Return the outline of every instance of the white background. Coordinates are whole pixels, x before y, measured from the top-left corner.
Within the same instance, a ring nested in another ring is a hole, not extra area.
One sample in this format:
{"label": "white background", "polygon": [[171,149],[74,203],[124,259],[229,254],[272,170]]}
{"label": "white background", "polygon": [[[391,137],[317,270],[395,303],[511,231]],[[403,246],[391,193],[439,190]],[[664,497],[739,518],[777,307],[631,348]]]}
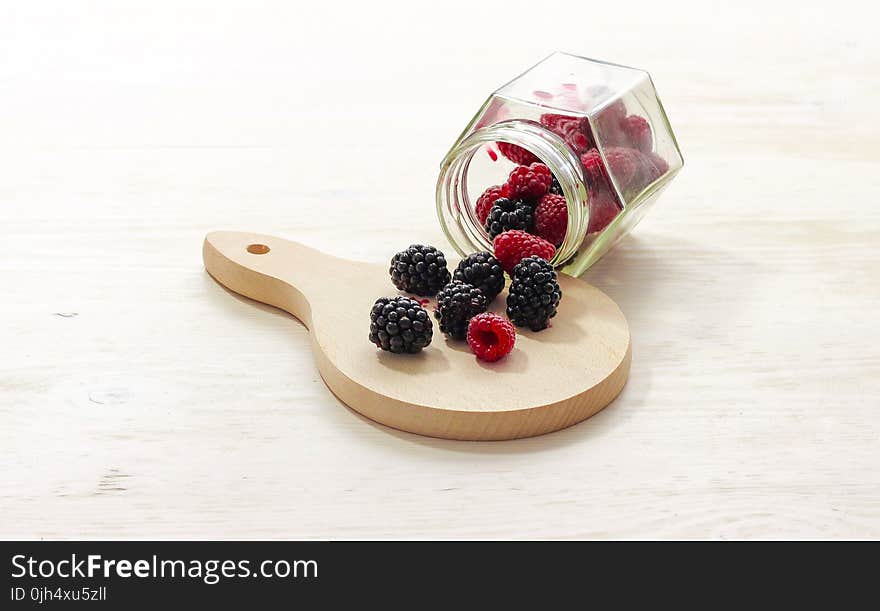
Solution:
{"label": "white background", "polygon": [[[487,2],[399,3],[4,2],[0,11],[0,537],[512,538],[531,537],[880,537],[880,224],[879,19],[870,2]],[[635,234],[584,276],[614,297],[631,323],[635,359],[628,387],[611,407],[585,423],[546,437],[504,443],[463,443],[422,438],[377,426],[346,409],[326,390],[311,361],[305,329],[290,317],[235,297],[216,285],[201,269],[200,240],[212,228],[277,233],[343,256],[380,262],[413,240],[445,245],[433,211],[433,188],[440,159],[490,91],[555,49],[646,68],[654,78],[686,157],[686,167]]]}

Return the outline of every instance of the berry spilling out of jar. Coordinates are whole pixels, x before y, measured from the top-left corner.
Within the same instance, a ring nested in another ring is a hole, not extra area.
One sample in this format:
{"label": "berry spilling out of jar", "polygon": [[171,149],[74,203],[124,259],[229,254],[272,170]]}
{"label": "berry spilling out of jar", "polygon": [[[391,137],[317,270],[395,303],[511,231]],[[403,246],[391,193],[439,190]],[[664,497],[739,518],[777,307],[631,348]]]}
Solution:
{"label": "berry spilling out of jar", "polygon": [[[465,340],[478,359],[488,362],[499,361],[514,348],[517,326],[539,331],[548,327],[562,296],[555,271],[550,262],[556,251],[555,246],[546,240],[520,229],[511,229],[498,234],[493,242],[494,253],[485,251],[470,254],[461,261],[452,273],[447,270],[445,254],[430,245],[414,244],[392,256],[389,273],[393,285],[400,290],[415,295],[437,295],[433,314],[441,332],[450,340]],[[404,296],[378,298],[370,311],[369,341],[382,350],[403,354],[415,354],[430,345],[434,328],[425,308],[431,302]],[[526,170],[516,171],[514,179],[501,193],[540,199],[550,195],[548,174],[541,164],[531,164]],[[506,302],[506,316],[486,311],[506,285],[505,271],[512,279]]]}
{"label": "berry spilling out of jar", "polygon": [[532,255],[521,260],[513,269],[512,280],[507,299],[507,316],[515,325],[528,327],[535,332],[549,327],[550,319],[557,315],[557,308],[562,296],[561,290],[557,280],[557,274],[549,262],[537,255]]}
{"label": "berry spilling out of jar", "polygon": [[556,251],[555,246],[550,242],[542,238],[520,230],[512,230],[503,233],[494,238],[493,245],[496,257],[508,274],[512,274],[514,269],[525,257],[536,255],[550,262]]}
{"label": "berry spilling out of jar", "polygon": [[[541,114],[538,123],[562,139],[581,162],[587,184],[590,207],[588,234],[600,232],[616,218],[623,208],[619,193],[628,201],[669,170],[667,162],[653,151],[654,143],[651,126],[645,118],[637,114],[628,114],[624,104],[618,100],[596,116],[594,129],[586,118],[556,113]],[[523,148],[509,143],[497,142],[497,146],[504,158],[516,164],[505,183],[488,187],[477,200],[474,210],[478,219],[493,240],[507,232],[525,231],[544,240],[557,248],[563,243],[568,227],[568,208],[559,181],[536,156]],[[598,138],[604,143],[604,160],[596,144]]]}
{"label": "berry spilling out of jar", "polygon": [[[438,215],[446,235],[463,259],[454,269],[447,269],[446,256],[436,248],[415,244],[393,257],[390,270],[393,285],[412,296],[434,297],[433,317],[448,342],[466,340],[477,358],[490,362],[504,357],[513,346],[517,332],[540,332],[549,327],[563,300],[556,269],[564,264],[569,272],[580,274],[607,252],[625,232],[630,231],[684,163],[649,74],[641,70],[556,52],[492,93],[462,133],[441,163],[436,192]],[[383,349],[402,352],[418,351],[429,344],[414,333],[403,335],[397,322],[378,314],[371,327],[371,341]],[[425,315],[417,310],[395,305],[396,316],[418,321],[423,330]],[[507,284],[506,304],[492,306]],[[384,316],[390,302],[382,302],[376,307]]]}
{"label": "berry spilling out of jar", "polygon": [[478,359],[488,362],[496,362],[511,352],[515,344],[516,334],[515,328],[511,322],[498,314],[490,313],[483,313],[475,316],[469,322],[466,338],[469,346]]}
{"label": "berry spilling out of jar", "polygon": [[369,340],[383,350],[394,353],[413,354],[419,352],[431,343],[433,332],[432,324],[427,312],[418,301],[405,297],[385,297],[377,299],[370,312],[370,327]]}
{"label": "berry spilling out of jar", "polygon": [[485,248],[500,235],[514,231],[525,232],[548,242],[557,249],[550,263],[578,275],[606,254],[626,233],[632,230],[683,166],[683,160],[669,122],[651,78],[645,70],[559,52],[550,55],[491,93],[441,162],[436,191],[437,212],[447,237],[461,255]]}
{"label": "berry spilling out of jar", "polygon": [[452,281],[437,294],[437,305],[434,311],[434,316],[438,320],[440,331],[454,339],[465,339],[470,319],[478,314],[485,312],[487,307],[487,299],[482,290],[464,282]]}

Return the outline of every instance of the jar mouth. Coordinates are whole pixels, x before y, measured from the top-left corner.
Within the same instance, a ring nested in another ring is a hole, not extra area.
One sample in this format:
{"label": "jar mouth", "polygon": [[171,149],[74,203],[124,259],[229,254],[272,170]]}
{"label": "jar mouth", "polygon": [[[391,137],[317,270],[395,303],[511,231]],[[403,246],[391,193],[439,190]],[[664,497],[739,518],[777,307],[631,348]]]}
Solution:
{"label": "jar mouth", "polygon": [[526,149],[537,157],[548,167],[559,183],[566,201],[568,217],[568,227],[564,238],[550,262],[555,266],[561,266],[575,255],[586,234],[589,221],[588,191],[579,159],[560,137],[536,122],[518,119],[511,119],[478,129],[465,138],[447,154],[442,163],[436,191],[437,213],[444,231],[455,249],[463,257],[475,251],[493,251],[492,242],[476,215],[475,207],[469,196],[468,182],[468,170],[475,154],[487,144],[505,142]]}

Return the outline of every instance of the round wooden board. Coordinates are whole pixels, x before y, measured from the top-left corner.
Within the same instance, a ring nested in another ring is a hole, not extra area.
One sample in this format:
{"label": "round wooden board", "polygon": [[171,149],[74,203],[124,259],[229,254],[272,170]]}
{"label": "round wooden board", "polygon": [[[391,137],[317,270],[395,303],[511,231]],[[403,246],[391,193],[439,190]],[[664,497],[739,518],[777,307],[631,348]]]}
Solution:
{"label": "round wooden board", "polygon": [[[368,341],[369,313],[376,298],[400,294],[390,282],[387,266],[343,260],[277,237],[239,232],[214,232],[205,237],[203,252],[206,269],[218,282],[241,295],[284,309],[302,321],[310,330],[314,355],[320,372],[328,387],[340,400],[367,417],[391,427],[427,436],[464,440],[504,440],[538,435],[564,428],[590,417],[611,402],[625,385],[632,357],[627,321],[618,307],[605,293],[579,279],[559,274],[563,297],[551,327],[539,332],[518,329],[516,346],[508,356],[495,364],[478,361],[463,341],[448,340],[435,329],[434,342],[418,355],[398,355],[381,351]],[[503,313],[506,292],[493,301],[491,310]]]}

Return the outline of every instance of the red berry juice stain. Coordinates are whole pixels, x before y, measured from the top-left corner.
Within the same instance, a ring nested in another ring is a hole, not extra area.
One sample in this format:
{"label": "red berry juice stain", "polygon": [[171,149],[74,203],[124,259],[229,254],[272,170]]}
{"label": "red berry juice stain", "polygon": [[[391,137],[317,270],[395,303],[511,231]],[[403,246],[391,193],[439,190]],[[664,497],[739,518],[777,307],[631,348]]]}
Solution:
{"label": "red berry juice stain", "polygon": [[573,90],[577,89],[577,84],[573,83],[563,83],[561,87],[567,90]]}
{"label": "red berry juice stain", "polygon": [[495,162],[498,160],[498,156],[496,152],[492,149],[488,147],[487,152],[492,161]]}
{"label": "red berry juice stain", "polygon": [[536,98],[548,100],[553,99],[554,95],[551,93],[541,90],[536,90],[532,92]]}
{"label": "red berry juice stain", "polygon": [[424,307],[430,304],[430,299],[426,298],[422,298],[424,299],[419,299],[418,302]]}

